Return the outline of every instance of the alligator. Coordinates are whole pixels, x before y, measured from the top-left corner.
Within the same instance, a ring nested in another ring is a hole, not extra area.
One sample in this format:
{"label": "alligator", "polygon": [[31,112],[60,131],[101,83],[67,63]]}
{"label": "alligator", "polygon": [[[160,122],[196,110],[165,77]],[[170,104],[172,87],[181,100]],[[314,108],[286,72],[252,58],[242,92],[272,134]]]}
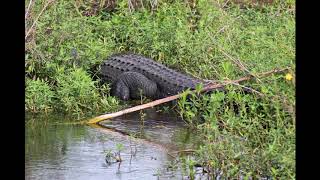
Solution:
{"label": "alligator", "polygon": [[106,59],[101,65],[101,76],[102,82],[111,84],[111,95],[116,96],[122,100],[139,99],[143,96],[152,99],[158,99],[177,94],[187,89],[194,90],[198,84],[207,85],[209,81],[204,80],[187,75],[169,68],[149,58],[137,54],[129,53],[123,54],[115,54]]}

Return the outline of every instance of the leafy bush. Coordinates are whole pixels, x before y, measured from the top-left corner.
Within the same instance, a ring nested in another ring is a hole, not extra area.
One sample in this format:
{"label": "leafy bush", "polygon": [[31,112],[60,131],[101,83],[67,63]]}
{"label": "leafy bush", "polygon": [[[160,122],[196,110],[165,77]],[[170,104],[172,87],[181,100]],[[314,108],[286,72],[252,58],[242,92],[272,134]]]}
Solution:
{"label": "leafy bush", "polygon": [[117,101],[113,99],[104,99],[104,97],[100,95],[99,91],[95,85],[97,81],[93,81],[89,75],[83,69],[79,68],[71,71],[67,71],[63,73],[58,73],[60,74],[56,77],[57,83],[57,90],[56,88],[58,98],[60,102],[61,106],[60,108],[64,108],[63,111],[70,112],[79,116],[84,114],[86,112],[93,112],[102,108],[107,108],[104,106],[100,106],[102,102],[102,104],[107,105],[106,100],[110,100],[111,104],[117,106]]}
{"label": "leafy bush", "polygon": [[26,97],[25,106],[26,110],[29,110],[33,112],[46,111],[51,110],[53,102],[53,99],[55,96],[54,92],[47,83],[43,80],[38,79],[34,80],[27,78],[26,79],[26,84],[25,93]]}
{"label": "leafy bush", "polygon": [[[226,94],[219,92],[208,95],[198,96],[194,93],[189,96],[189,100],[184,96],[178,102],[180,113],[185,120],[196,127],[197,134],[201,136],[203,140],[196,153],[196,159],[198,163],[203,165],[209,172],[211,176],[215,176],[214,172],[224,173],[223,177],[248,177],[261,178],[270,177],[291,179],[295,177],[295,161],[295,124],[292,120],[294,115],[287,111],[283,106],[282,99],[278,99],[271,94],[263,98],[252,95],[244,94],[240,92],[236,92],[234,88],[228,87],[228,93]],[[200,118],[204,120],[204,123],[198,123]],[[195,117],[199,118],[193,119]]]}

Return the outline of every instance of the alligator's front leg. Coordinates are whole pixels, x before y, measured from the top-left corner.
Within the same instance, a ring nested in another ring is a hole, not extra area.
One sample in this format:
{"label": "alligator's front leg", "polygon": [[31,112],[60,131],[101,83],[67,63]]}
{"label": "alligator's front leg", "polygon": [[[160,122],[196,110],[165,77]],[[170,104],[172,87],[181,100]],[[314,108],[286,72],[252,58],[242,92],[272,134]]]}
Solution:
{"label": "alligator's front leg", "polygon": [[127,85],[120,79],[121,80],[118,80],[114,83],[112,84],[111,89],[111,94],[114,96],[116,96],[123,100],[128,100],[130,97],[130,91]]}
{"label": "alligator's front leg", "polygon": [[112,86],[112,95],[116,96],[123,100],[135,99],[139,99],[141,96],[145,96],[149,98],[154,98],[156,95],[158,90],[157,88],[157,84],[149,79],[145,76],[144,75],[137,72],[125,72],[121,74],[120,75]]}

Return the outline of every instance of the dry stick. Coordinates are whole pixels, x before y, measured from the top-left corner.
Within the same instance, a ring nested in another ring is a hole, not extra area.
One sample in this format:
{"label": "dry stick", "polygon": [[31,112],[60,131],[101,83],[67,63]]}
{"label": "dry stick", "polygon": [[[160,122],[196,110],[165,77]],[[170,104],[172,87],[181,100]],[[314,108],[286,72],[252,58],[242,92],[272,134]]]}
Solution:
{"label": "dry stick", "polygon": [[[216,46],[218,46],[220,51],[226,56],[233,62],[243,71],[244,71],[250,75],[254,76],[243,64],[240,60],[235,58],[228,54],[218,45]],[[261,81],[259,78],[255,77],[260,83]]]}
{"label": "dry stick", "polygon": [[51,0],[47,1],[47,2],[37,17],[30,28],[29,29],[26,34],[25,39],[26,40],[32,30],[39,18],[43,12],[47,7],[48,5],[54,1],[55,0]]}
{"label": "dry stick", "polygon": [[[211,32],[208,32],[209,35],[213,42],[213,44],[215,44],[222,53],[227,57],[240,68],[240,70],[244,71],[249,74],[249,75],[254,76],[243,64],[238,57],[238,59],[237,59],[233,57],[224,51],[223,48],[216,43],[214,42],[215,38],[215,36],[212,36]],[[255,77],[260,83],[262,81],[259,78]],[[216,34],[220,32],[221,29],[216,33]],[[236,19],[240,17],[239,15]],[[227,25],[224,27],[228,26],[230,25]]]}
{"label": "dry stick", "polygon": [[256,90],[246,86],[242,85],[238,84],[240,83],[235,83],[231,82],[231,84],[236,85],[243,88],[251,91],[262,97],[266,95]]}
{"label": "dry stick", "polygon": [[151,2],[150,0],[150,4],[152,9],[152,12],[158,4],[157,0],[153,0]]}
{"label": "dry stick", "polygon": [[234,21],[235,21],[241,17],[242,16],[236,16],[238,17],[234,18],[232,22],[224,26],[215,33],[215,35],[210,39],[215,39],[216,36],[223,31],[225,30],[223,29],[230,27]]}
{"label": "dry stick", "polygon": [[[88,124],[94,124],[104,120],[116,117],[133,112],[151,107],[171,101],[172,101],[181,97],[183,93],[182,93],[175,95],[164,98],[157,100],[144,104],[136,106],[126,109],[113,113],[106,114],[93,118],[86,122]],[[224,83],[220,84],[210,84],[201,90],[201,92],[203,92],[223,87],[229,84],[238,83],[240,82],[249,80],[255,78],[252,76],[247,76],[241,78],[237,80],[225,81]],[[290,68],[283,68],[285,69],[275,70],[257,74],[256,76],[260,76],[262,77],[270,75],[275,73],[279,73],[287,70]],[[194,92],[196,91],[192,91],[190,92]]]}
{"label": "dry stick", "polygon": [[143,109],[144,109],[155,106],[161,104],[177,99],[182,95],[180,94],[176,94],[178,95],[171,96],[161,99],[144,104],[140,105],[130,108],[117,112],[103,115],[96,117],[88,121],[89,124],[93,123],[97,123],[103,120],[116,117],[133,112]]}
{"label": "dry stick", "polygon": [[230,59],[243,71],[248,72],[246,73],[251,74],[251,72],[246,68],[245,67],[241,61],[232,57],[232,56],[228,54],[218,45],[216,46],[218,46],[220,51],[226,56]]}
{"label": "dry stick", "polygon": [[140,1],[142,8],[143,10],[144,8],[143,0],[140,0]]}
{"label": "dry stick", "polygon": [[28,7],[25,14],[25,20],[26,20],[31,6],[32,2],[32,0],[30,0]]}
{"label": "dry stick", "polygon": [[134,9],[134,7],[131,1],[132,0],[128,0],[128,7],[130,12],[132,12],[132,9]]}
{"label": "dry stick", "polygon": [[223,5],[221,8],[222,9],[228,4],[230,0],[227,0]]}

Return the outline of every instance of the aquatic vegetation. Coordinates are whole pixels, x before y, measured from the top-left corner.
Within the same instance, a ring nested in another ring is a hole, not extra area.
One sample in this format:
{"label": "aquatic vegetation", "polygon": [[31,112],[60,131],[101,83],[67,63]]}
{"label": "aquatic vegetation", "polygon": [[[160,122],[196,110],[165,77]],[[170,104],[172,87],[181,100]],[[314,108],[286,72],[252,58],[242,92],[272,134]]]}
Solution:
{"label": "aquatic vegetation", "polygon": [[124,160],[121,157],[121,152],[124,148],[124,145],[120,143],[117,143],[114,151],[111,149],[107,149],[103,151],[103,152],[105,156],[105,162],[109,165],[113,163],[117,163],[118,162],[120,163]]}
{"label": "aquatic vegetation", "polygon": [[120,143],[117,143],[116,146],[117,153],[119,157],[120,161],[122,161],[121,158],[121,152],[124,148],[124,145]]}

